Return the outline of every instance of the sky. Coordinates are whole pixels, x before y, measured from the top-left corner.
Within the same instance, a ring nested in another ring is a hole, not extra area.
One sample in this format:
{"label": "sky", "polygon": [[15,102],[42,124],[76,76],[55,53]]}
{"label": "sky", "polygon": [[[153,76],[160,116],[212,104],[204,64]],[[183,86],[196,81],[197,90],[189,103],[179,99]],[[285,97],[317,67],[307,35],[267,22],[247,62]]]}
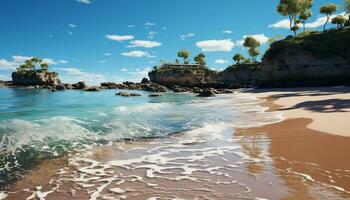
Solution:
{"label": "sky", "polygon": [[[262,53],[269,47],[268,38],[280,36],[284,37],[292,34],[288,29],[288,23],[287,18],[279,15],[276,11],[278,0],[0,0],[0,26],[0,80],[11,80],[11,74],[15,68],[29,58],[34,56],[42,58],[49,64],[51,70],[59,72],[61,80],[65,82],[75,82],[84,80],[91,84],[96,84],[107,81],[119,82],[127,80],[140,81],[152,67],[163,62],[174,62],[180,49],[188,49],[191,53],[191,61],[197,53],[205,52],[207,65],[212,69],[221,70],[233,63],[232,57],[236,52],[247,56],[247,50],[241,45],[245,36],[253,36],[262,44],[260,48]],[[307,28],[311,30],[321,30],[325,17],[319,14],[319,8],[322,4],[331,3],[342,4],[342,0],[314,0],[313,15],[308,21]],[[343,10],[339,9],[336,14],[343,14]]]}

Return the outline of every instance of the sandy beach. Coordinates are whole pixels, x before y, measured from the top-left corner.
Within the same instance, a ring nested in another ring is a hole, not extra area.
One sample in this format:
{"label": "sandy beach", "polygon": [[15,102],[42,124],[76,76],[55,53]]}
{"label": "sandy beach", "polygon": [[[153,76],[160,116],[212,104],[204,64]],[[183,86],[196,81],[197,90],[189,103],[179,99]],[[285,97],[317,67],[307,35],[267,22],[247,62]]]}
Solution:
{"label": "sandy beach", "polygon": [[198,130],[173,135],[167,138],[152,139],[143,141],[117,143],[111,146],[95,148],[87,152],[80,152],[62,159],[47,161],[27,174],[22,180],[18,181],[5,199],[34,199],[40,197],[44,199],[178,199],[322,199],[350,199],[350,164],[348,154],[350,147],[349,127],[349,99],[349,87],[326,87],[324,88],[313,88],[258,90],[248,91],[241,93],[268,100],[261,105],[269,108],[267,112],[280,113],[286,118],[284,121],[255,128],[229,128],[221,124],[209,125]]}
{"label": "sandy beach", "polygon": [[338,86],[340,87],[294,88],[270,89],[267,90],[261,89],[254,90],[247,92],[259,98],[267,99],[277,105],[278,108],[274,107],[276,111],[282,111],[284,116],[289,119],[300,118],[307,118],[312,120],[307,126],[310,129],[335,135],[350,137],[350,87]]}

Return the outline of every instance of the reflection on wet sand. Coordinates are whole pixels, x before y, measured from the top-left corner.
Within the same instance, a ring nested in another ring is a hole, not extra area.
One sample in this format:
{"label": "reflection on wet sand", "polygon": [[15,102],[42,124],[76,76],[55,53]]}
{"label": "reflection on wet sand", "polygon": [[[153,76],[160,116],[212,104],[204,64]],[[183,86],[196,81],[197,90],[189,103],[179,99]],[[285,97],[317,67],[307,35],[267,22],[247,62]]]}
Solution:
{"label": "reflection on wet sand", "polygon": [[276,168],[280,177],[288,188],[288,195],[283,199],[345,199],[350,198],[350,162],[348,154],[350,150],[350,138],[331,135],[307,129],[306,126],[312,121],[309,119],[292,119],[276,124],[269,125],[259,128],[249,129],[259,135],[265,132],[270,141],[269,150],[270,155],[273,160],[273,164]]}

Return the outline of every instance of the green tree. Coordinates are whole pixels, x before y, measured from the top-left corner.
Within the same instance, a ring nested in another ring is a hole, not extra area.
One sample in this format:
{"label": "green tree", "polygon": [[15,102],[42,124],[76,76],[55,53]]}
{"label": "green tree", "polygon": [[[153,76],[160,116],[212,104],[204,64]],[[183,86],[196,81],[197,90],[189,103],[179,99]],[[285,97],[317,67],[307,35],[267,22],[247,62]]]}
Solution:
{"label": "green tree", "polygon": [[312,15],[312,14],[311,10],[306,10],[308,11],[302,12],[299,16],[299,18],[298,18],[300,22],[303,26],[303,30],[304,32],[306,28],[305,26],[307,19],[311,17]]}
{"label": "green tree", "polygon": [[343,7],[346,13],[350,14],[350,0],[344,0],[344,4]]}
{"label": "green tree", "polygon": [[298,35],[297,34],[298,29],[299,31],[299,26],[298,25],[294,25],[291,29],[294,33],[294,36]]}
{"label": "green tree", "polygon": [[190,52],[184,49],[180,50],[178,53],[178,57],[184,58],[183,59],[185,64],[188,63],[187,59],[190,55]]}
{"label": "green tree", "polygon": [[251,57],[253,61],[256,61],[256,57],[260,54],[260,52],[258,48],[260,45],[259,41],[257,41],[254,37],[248,36],[247,38],[246,36],[243,46],[247,48],[248,48],[248,52]]}
{"label": "green tree", "polygon": [[248,51],[249,54],[252,58],[253,62],[256,62],[256,59],[259,54],[260,56],[260,52],[258,48],[250,48]]}
{"label": "green tree", "polygon": [[233,58],[233,60],[237,63],[235,64],[240,64],[241,62],[241,61],[245,59],[243,55],[242,57],[242,55],[238,53],[234,55]]}
{"label": "green tree", "polygon": [[327,23],[328,23],[330,18],[332,14],[336,12],[338,7],[336,4],[335,4],[330,3],[326,4],[320,7],[320,12],[321,14],[325,14],[327,18],[327,19],[323,27],[323,31],[325,31]]}
{"label": "green tree", "polygon": [[307,19],[312,15],[311,9],[313,5],[313,0],[280,0],[279,5],[278,3],[277,9],[278,13],[282,15],[283,16],[288,16],[289,20],[289,25],[291,31],[293,27],[294,26],[298,24],[298,22],[305,24]]}
{"label": "green tree", "polygon": [[337,28],[342,28],[344,24],[346,21],[345,17],[341,15],[337,15],[339,16],[334,17],[331,22],[333,24],[337,25]]}
{"label": "green tree", "polygon": [[41,63],[40,66],[42,70],[47,71],[49,66],[48,65],[47,63]]}
{"label": "green tree", "polygon": [[348,22],[347,22],[350,26],[350,0],[345,0],[344,3],[343,7],[345,11],[348,15]]}
{"label": "green tree", "polygon": [[202,53],[198,54],[196,57],[195,55],[194,61],[201,66],[206,66],[205,55]]}

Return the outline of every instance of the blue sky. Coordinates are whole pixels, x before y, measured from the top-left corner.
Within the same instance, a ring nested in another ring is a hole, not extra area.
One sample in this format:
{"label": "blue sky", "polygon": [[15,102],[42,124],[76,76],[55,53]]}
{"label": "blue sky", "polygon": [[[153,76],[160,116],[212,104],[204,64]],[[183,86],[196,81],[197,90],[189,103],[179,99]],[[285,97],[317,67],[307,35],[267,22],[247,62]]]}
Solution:
{"label": "blue sky", "polygon": [[[225,68],[233,62],[232,57],[235,52],[246,54],[246,50],[240,44],[245,35],[253,35],[263,43],[261,47],[263,53],[268,47],[267,38],[281,35],[285,36],[292,33],[285,28],[285,18],[276,13],[277,0],[110,0],[0,0],[0,22],[1,26],[0,37],[0,79],[8,80],[15,67],[28,57],[37,56],[46,59],[52,69],[59,72],[63,81],[70,82],[85,80],[92,84],[96,84],[103,81],[139,80],[146,75],[148,70],[162,61],[174,61],[177,57],[177,51],[184,48],[191,52],[191,58],[202,51],[206,54],[207,64],[212,68],[219,70]],[[318,12],[320,5],[330,2],[340,4],[343,0],[314,0],[313,16],[309,21],[308,28],[320,30],[324,18]],[[337,13],[344,12],[340,9]]]}

